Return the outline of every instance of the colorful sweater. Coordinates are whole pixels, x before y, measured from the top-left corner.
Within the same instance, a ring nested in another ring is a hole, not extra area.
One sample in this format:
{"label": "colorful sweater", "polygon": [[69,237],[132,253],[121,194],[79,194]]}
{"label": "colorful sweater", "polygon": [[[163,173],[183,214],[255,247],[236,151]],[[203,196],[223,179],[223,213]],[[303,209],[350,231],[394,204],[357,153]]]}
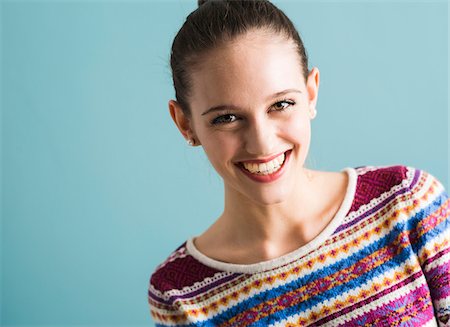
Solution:
{"label": "colorful sweater", "polygon": [[329,225],[312,241],[292,252],[272,260],[248,265],[226,263],[207,257],[196,249],[192,237],[178,247],[166,260],[157,267],[150,279],[148,294],[151,315],[157,326],[371,326],[450,326],[450,202],[442,184],[428,172],[411,167],[398,165],[394,166],[368,166],[344,169],[350,177],[344,201]]}

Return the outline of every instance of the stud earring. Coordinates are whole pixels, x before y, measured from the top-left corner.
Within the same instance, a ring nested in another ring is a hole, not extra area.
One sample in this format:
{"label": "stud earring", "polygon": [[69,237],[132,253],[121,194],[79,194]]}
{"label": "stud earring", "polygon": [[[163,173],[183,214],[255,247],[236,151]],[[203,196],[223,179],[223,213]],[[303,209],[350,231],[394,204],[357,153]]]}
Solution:
{"label": "stud earring", "polygon": [[195,140],[190,138],[187,140],[187,144],[191,146],[194,146],[195,142]]}
{"label": "stud earring", "polygon": [[317,114],[317,110],[314,108],[315,109],[311,110],[311,119],[314,119],[315,118]]}

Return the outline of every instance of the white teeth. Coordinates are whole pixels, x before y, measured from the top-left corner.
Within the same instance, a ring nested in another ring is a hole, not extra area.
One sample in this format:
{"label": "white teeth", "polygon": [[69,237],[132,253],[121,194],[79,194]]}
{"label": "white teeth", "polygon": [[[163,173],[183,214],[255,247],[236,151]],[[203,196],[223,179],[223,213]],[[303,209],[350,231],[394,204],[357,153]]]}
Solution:
{"label": "white teeth", "polygon": [[264,175],[271,174],[279,169],[283,163],[285,159],[285,157],[284,153],[269,162],[264,163],[260,164],[252,163],[243,163],[244,167],[249,171],[257,174]]}
{"label": "white teeth", "polygon": [[283,153],[282,155],[275,159],[278,160],[279,165],[280,165],[284,162],[285,158],[285,154]]}
{"label": "white teeth", "polygon": [[259,169],[260,167],[259,171],[263,172],[268,170],[267,163],[262,163],[264,164],[259,165]]}

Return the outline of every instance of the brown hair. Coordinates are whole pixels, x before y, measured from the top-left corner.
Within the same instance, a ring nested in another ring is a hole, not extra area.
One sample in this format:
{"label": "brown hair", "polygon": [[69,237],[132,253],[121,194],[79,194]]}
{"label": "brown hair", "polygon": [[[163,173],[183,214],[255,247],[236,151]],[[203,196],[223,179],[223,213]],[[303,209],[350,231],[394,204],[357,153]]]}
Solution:
{"label": "brown hair", "polygon": [[198,0],[199,7],[189,15],[173,41],[170,60],[176,99],[186,115],[190,117],[190,109],[187,100],[190,94],[191,84],[189,73],[199,63],[200,55],[253,29],[263,29],[275,32],[286,37],[295,43],[300,57],[305,83],[308,75],[308,61],[307,54],[302,41],[295,27],[288,17],[279,9],[267,0]]}

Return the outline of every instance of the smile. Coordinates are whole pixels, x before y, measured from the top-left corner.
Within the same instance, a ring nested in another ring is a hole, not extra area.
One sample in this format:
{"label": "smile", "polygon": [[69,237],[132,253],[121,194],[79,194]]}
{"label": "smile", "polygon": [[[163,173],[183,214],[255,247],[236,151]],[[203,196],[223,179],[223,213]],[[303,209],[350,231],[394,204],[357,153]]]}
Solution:
{"label": "smile", "polygon": [[249,161],[241,162],[237,165],[244,174],[254,181],[258,182],[265,183],[271,182],[279,178],[284,173],[284,169],[292,151],[291,149],[273,158],[269,161],[263,162],[258,162],[258,160]]}
{"label": "smile", "polygon": [[282,154],[268,162],[257,164],[259,163],[250,163],[244,162],[242,163],[245,169],[246,169],[252,173],[254,173],[262,175],[266,175],[271,174],[275,172],[280,169],[280,168],[284,162],[285,158],[285,154],[283,152]]}

